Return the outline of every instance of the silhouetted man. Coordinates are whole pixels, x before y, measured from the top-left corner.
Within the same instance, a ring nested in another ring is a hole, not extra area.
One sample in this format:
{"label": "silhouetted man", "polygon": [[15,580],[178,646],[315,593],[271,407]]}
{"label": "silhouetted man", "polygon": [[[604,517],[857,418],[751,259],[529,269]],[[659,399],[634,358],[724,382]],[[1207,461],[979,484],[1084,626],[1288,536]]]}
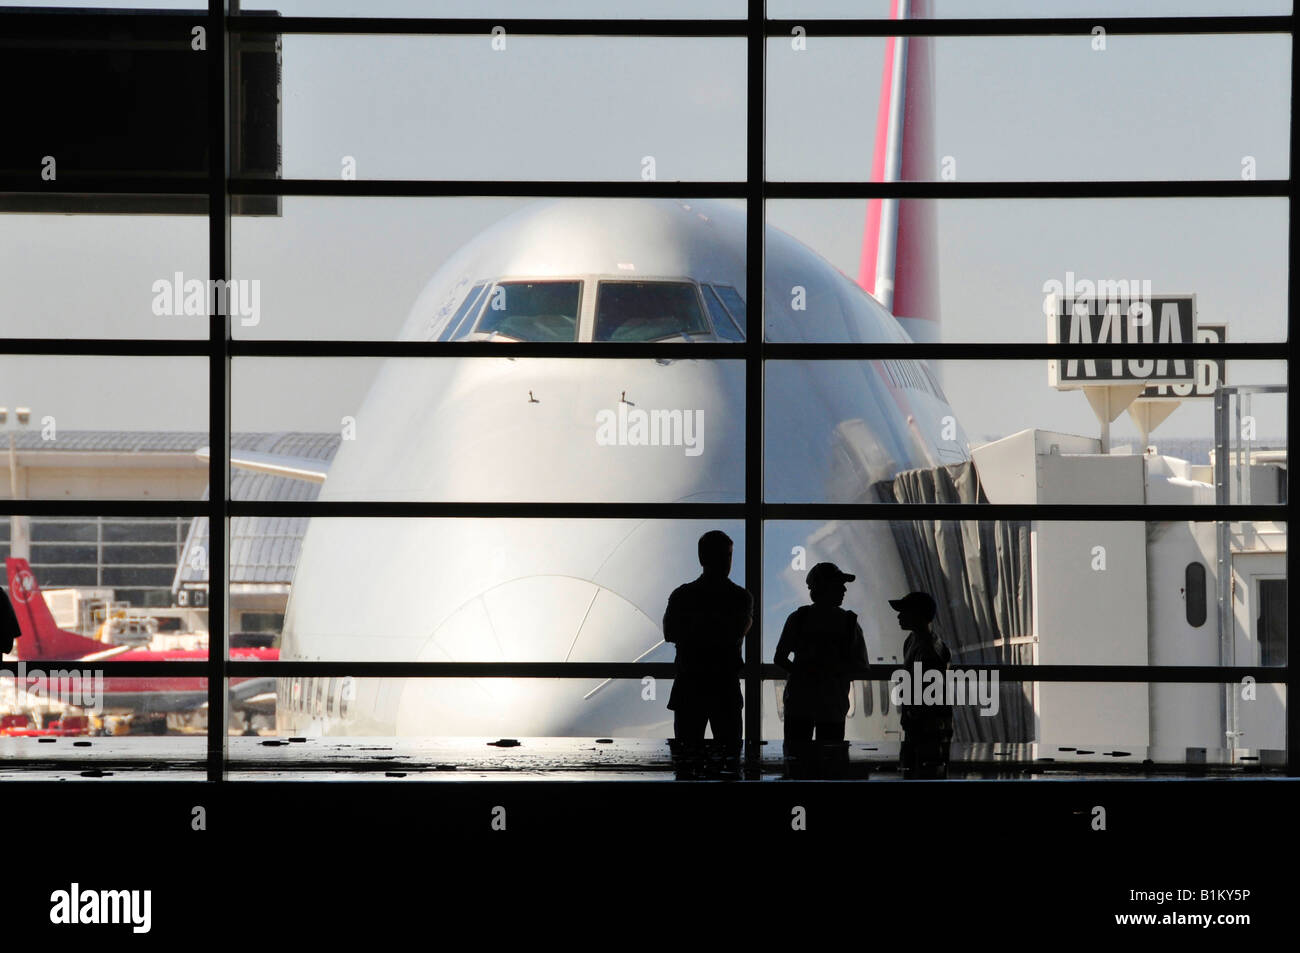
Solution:
{"label": "silhouetted man", "polygon": [[6,592],[0,587],[0,653],[6,653],[11,652],[15,641],[20,637],[20,630],[18,621]]}
{"label": "silhouetted man", "polygon": [[663,621],[664,640],[676,645],[676,675],[667,708],[674,712],[674,733],[678,742],[702,742],[706,725],[710,726],[715,740],[737,746],[741,738],[741,712],[743,701],[738,680],[742,662],[741,645],[753,621],[753,595],[729,580],[734,544],[724,532],[713,530],[699,537],[698,556],[703,573],[695,580],[678,587],[670,596]]}
{"label": "silhouetted man", "polygon": [[[945,777],[952,731],[952,710],[949,704],[912,704],[913,698],[908,696],[900,707],[900,718],[904,734],[900,755],[900,764],[904,777]],[[941,639],[931,631],[930,625],[936,614],[936,605],[929,593],[912,592],[902,598],[889,601],[890,606],[897,611],[900,628],[910,632],[904,644],[904,667],[912,681],[913,693],[920,695],[923,686],[917,683],[917,662],[922,679],[931,671],[937,671],[942,685],[946,680],[947,666],[951,659],[951,652]]]}
{"label": "silhouetted man", "polygon": [[775,651],[775,663],[790,673],[783,695],[786,750],[812,741],[815,733],[818,742],[842,741],[844,737],[852,672],[868,667],[865,639],[855,613],[841,608],[847,590],[845,584],[855,580],[856,576],[842,572],[834,563],[823,562],[812,567],[805,578],[813,604],[794,610],[787,619]]}

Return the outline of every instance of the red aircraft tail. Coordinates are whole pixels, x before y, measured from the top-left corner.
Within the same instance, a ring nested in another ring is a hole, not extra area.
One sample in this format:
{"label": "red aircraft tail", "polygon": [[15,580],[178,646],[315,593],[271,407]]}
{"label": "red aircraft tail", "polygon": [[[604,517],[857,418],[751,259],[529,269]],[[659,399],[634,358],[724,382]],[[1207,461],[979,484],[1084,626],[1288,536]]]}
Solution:
{"label": "red aircraft tail", "polygon": [[[923,199],[878,199],[869,199],[857,283],[887,307],[914,340],[926,342],[940,340],[940,310],[938,292],[938,237],[935,200]],[[870,182],[936,181],[939,160],[935,153],[932,36],[887,37]],[[890,19],[930,20],[930,0],[892,0]]]}
{"label": "red aircraft tail", "polygon": [[14,645],[17,657],[24,660],[73,660],[109,648],[104,644],[58,627],[42,595],[27,560],[19,558],[6,558],[9,588],[9,597],[19,624],[21,635]]}

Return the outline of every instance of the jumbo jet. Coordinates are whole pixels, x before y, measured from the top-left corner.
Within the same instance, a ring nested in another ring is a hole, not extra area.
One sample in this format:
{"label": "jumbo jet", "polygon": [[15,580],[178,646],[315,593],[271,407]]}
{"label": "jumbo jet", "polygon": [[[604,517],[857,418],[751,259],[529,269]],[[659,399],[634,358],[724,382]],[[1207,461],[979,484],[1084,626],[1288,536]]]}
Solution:
{"label": "jumbo jet", "polygon": [[[320,500],[527,502],[562,501],[707,503],[744,501],[744,362],[692,358],[692,345],[764,336],[770,342],[904,342],[937,334],[933,223],[891,201],[869,203],[861,280],[853,281],[791,235],[766,227],[763,308],[749,321],[744,213],[726,202],[654,200],[553,200],[532,204],[473,238],[434,273],[400,331],[399,340],[537,342],[537,358],[389,359],[379,371],[356,418],[356,440],[345,440],[326,471],[318,461],[235,454],[231,464],[321,482]],[[673,661],[660,624],[671,589],[697,576],[696,540],[718,521],[629,519],[316,519],[306,532],[286,614],[281,659],[339,661]],[[764,497],[780,502],[875,500],[871,487],[905,470],[967,460],[967,441],[930,367],[920,361],[768,362],[766,369]],[[632,679],[281,679],[276,719],[280,730],[304,734],[492,736],[669,736],[668,688]],[[859,612],[873,662],[901,658],[902,634],[885,600],[907,591],[903,568],[887,522],[828,522],[800,539],[810,564],[827,558],[858,574],[845,605]],[[928,122],[923,76],[930,66],[922,39],[889,39],[875,179],[924,178],[924,137],[902,131]],[[567,360],[544,356],[546,342],[678,342],[680,358]],[[877,684],[855,685],[848,738],[881,738],[898,724]],[[765,597],[791,608],[808,600],[802,572],[789,565]],[[763,705],[765,737],[780,737],[780,695],[768,681]]]}
{"label": "jumbo jet", "polygon": [[[78,705],[85,697],[79,683],[59,676],[57,672],[72,670],[81,672],[104,663],[102,692],[97,700],[105,712],[153,715],[194,711],[208,704],[207,682],[204,678],[188,676],[119,677],[111,674],[112,661],[184,661],[207,660],[207,649],[181,649],[153,650],[125,645],[110,645],[58,627],[27,559],[11,557],[6,559],[9,597],[19,624],[20,636],[13,647],[18,660],[29,664],[28,692]],[[237,711],[266,712],[272,679],[253,678],[231,680],[231,704]],[[233,647],[230,657],[249,660],[272,661],[279,657],[278,649]]]}

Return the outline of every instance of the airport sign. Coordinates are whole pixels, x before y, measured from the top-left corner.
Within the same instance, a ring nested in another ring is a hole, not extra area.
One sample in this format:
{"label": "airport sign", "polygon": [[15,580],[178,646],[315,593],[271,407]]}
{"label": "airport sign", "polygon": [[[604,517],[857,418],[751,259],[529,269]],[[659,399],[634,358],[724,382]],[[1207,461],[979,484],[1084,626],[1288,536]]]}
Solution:
{"label": "airport sign", "polygon": [[1195,385],[1195,362],[1188,358],[1159,358],[1159,346],[1163,344],[1188,344],[1197,341],[1195,295],[1159,295],[1133,298],[1077,297],[1073,299],[1057,298],[1050,307],[1048,328],[1050,344],[1113,344],[1117,350],[1116,358],[1056,359],[1049,361],[1049,383],[1060,390],[1088,386],[1132,385],[1142,381],[1167,385],[1178,384]]}
{"label": "airport sign", "polygon": [[[1194,398],[1212,398],[1217,387],[1226,384],[1226,361],[1221,358],[1209,359],[1195,359],[1194,364],[1195,381],[1190,383],[1186,382],[1176,383],[1154,382],[1149,384],[1140,396],[1144,399],[1159,400],[1178,400]],[[1226,324],[1198,325],[1195,339],[1197,343],[1218,344],[1226,342]]]}

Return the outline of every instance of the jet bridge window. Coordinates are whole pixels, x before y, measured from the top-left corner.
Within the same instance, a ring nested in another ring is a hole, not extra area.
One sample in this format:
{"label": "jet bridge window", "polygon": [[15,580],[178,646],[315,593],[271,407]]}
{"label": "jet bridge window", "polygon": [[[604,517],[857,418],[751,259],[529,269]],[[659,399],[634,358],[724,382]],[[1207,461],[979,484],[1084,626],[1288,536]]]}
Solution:
{"label": "jet bridge window", "polygon": [[640,342],[657,340],[678,335],[709,334],[710,330],[701,308],[699,294],[695,285],[689,282],[645,281],[601,281],[597,290],[594,342]]}
{"label": "jet bridge window", "polygon": [[487,305],[475,329],[476,333],[493,334],[518,341],[541,342],[571,342],[576,340],[581,291],[581,281],[513,281],[498,283],[487,296]]}
{"label": "jet bridge window", "polygon": [[713,287],[704,284],[705,300],[718,336],[727,340],[740,342],[744,340],[744,335],[732,320]]}

